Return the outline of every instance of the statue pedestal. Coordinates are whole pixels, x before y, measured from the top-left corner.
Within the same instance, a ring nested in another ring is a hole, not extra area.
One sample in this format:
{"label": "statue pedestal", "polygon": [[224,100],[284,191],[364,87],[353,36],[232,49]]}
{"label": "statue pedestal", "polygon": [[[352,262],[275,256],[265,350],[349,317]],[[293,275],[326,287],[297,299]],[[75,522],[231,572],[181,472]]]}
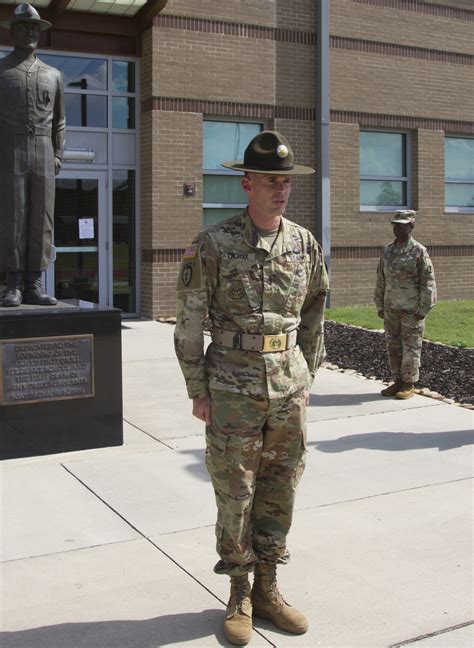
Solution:
{"label": "statue pedestal", "polygon": [[119,309],[101,307],[95,304],[78,300],[65,300],[54,306],[45,307],[24,305],[13,308],[0,307],[0,460],[118,445],[123,444],[121,342],[121,318]]}

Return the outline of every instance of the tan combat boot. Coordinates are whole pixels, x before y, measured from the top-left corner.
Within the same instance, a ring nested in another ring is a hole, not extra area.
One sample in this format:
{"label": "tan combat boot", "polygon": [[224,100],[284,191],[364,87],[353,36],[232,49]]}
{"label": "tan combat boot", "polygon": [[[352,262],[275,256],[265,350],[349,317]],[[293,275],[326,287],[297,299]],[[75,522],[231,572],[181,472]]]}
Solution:
{"label": "tan combat boot", "polygon": [[308,621],[304,615],[286,602],[278,590],[276,578],[276,565],[268,563],[258,563],[255,568],[255,578],[252,593],[252,598],[254,615],[263,618],[269,619],[279,628],[293,634],[302,634],[306,632],[308,628]]}
{"label": "tan combat boot", "polygon": [[245,645],[250,641],[252,632],[252,614],[251,589],[247,574],[240,576],[231,576],[231,591],[226,613],[226,617],[224,623],[224,633],[226,638],[231,644],[239,646]]}
{"label": "tan combat boot", "polygon": [[397,399],[407,399],[411,398],[414,394],[414,384],[410,382],[403,382],[400,388],[395,395],[396,400]]}
{"label": "tan combat boot", "polygon": [[398,392],[402,385],[402,383],[401,379],[396,379],[390,386],[384,389],[379,393],[384,396],[395,396],[397,392]]}

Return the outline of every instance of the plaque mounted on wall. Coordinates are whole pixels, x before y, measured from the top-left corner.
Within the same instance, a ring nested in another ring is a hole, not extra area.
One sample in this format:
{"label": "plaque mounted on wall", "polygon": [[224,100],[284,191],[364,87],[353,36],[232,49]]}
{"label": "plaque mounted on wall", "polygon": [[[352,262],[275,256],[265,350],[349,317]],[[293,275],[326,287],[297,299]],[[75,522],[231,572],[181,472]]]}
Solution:
{"label": "plaque mounted on wall", "polygon": [[9,405],[94,397],[94,347],[92,334],[33,338],[11,339],[0,341],[0,405]]}

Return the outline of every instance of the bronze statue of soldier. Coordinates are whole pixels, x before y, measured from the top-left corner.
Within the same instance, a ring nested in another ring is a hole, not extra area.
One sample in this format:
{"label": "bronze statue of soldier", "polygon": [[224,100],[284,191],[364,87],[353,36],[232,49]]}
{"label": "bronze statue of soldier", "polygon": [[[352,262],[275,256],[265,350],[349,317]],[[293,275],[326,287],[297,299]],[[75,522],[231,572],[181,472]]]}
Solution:
{"label": "bronze statue of soldier", "polygon": [[7,273],[7,289],[2,302],[3,306],[14,307],[24,303],[38,305],[55,305],[58,301],[44,293],[41,281],[41,272],[47,269],[51,258],[54,217],[55,177],[59,172],[63,158],[65,127],[64,98],[62,76],[58,70],[40,61],[34,53],[38,45],[40,31],[51,28],[51,23],[41,19],[37,11],[27,3],[17,5],[10,20],[3,26],[9,29],[14,48],[12,52],[0,61],[0,270]]}

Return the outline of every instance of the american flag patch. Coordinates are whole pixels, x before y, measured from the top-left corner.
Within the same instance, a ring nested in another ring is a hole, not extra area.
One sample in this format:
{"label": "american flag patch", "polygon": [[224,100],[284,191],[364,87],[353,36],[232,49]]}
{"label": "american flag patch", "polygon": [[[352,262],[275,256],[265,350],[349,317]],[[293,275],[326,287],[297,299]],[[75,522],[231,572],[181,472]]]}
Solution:
{"label": "american flag patch", "polygon": [[196,254],[196,246],[194,245],[190,245],[184,250],[183,259],[191,259],[195,258]]}

